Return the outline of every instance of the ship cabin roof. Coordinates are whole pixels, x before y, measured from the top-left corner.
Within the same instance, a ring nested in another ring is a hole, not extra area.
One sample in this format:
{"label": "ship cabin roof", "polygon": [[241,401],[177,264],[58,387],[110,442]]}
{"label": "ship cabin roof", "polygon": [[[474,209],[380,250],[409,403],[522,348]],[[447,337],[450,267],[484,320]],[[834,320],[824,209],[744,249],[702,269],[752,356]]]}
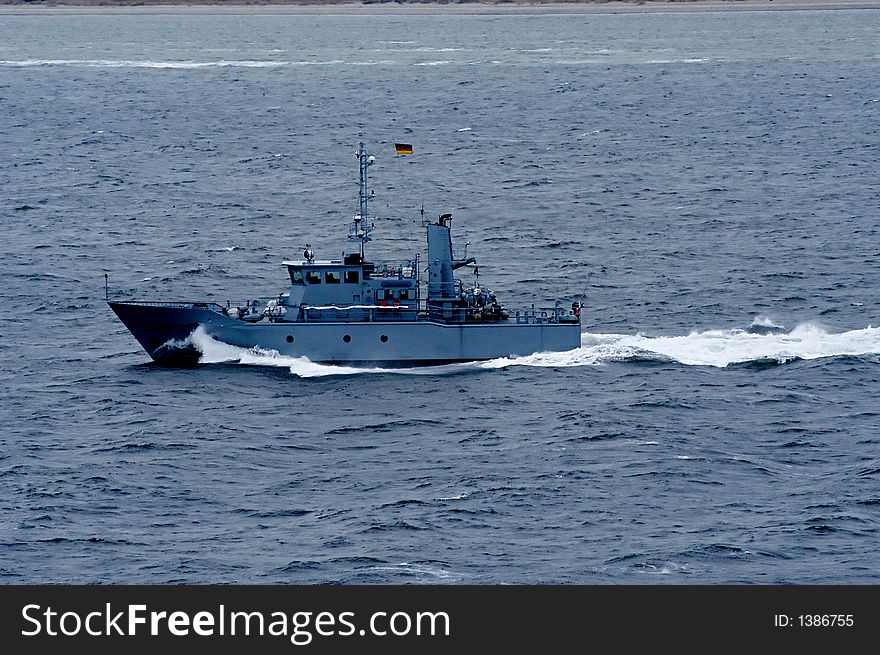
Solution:
{"label": "ship cabin roof", "polygon": [[336,267],[344,265],[342,260],[297,260],[293,261],[284,261],[282,265],[289,266],[293,266],[305,268],[306,267]]}

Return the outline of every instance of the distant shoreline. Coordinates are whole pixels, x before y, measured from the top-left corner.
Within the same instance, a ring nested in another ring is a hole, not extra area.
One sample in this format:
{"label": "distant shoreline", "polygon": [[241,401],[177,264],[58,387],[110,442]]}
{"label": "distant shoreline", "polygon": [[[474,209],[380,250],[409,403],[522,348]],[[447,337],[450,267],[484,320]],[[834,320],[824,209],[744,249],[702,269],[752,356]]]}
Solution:
{"label": "distant shoreline", "polygon": [[451,3],[410,1],[394,2],[362,2],[307,0],[280,0],[238,4],[213,1],[167,2],[160,0],[134,0],[112,4],[105,0],[82,0],[70,2],[24,2],[20,0],[0,0],[0,15],[150,14],[245,15],[382,15],[405,14],[427,15],[482,14],[532,15],[537,14],[627,13],[741,11],[767,11],[880,9],[880,0],[636,0],[628,1],[576,0],[572,2],[544,2],[532,0],[516,0],[494,3],[472,2]]}

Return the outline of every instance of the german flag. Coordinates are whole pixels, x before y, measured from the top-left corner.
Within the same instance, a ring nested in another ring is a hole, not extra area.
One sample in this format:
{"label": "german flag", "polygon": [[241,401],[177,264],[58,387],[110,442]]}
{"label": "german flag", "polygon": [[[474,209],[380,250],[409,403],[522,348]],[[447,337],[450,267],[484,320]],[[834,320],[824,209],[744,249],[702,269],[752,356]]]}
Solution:
{"label": "german flag", "polygon": [[406,155],[413,154],[413,148],[412,144],[395,143],[395,150],[397,155]]}

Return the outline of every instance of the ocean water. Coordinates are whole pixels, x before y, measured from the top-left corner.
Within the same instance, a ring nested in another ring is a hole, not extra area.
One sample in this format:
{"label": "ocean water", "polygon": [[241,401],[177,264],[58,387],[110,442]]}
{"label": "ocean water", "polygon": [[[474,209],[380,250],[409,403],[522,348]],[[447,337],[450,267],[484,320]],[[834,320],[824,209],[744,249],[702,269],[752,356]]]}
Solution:
{"label": "ocean water", "polygon": [[[880,12],[857,10],[549,16],[0,16],[0,274],[4,311],[0,312],[0,583],[878,583],[880,508],[880,239],[880,46]],[[428,369],[386,371],[333,368],[202,340],[204,365],[186,370],[155,367],[103,302],[105,272],[113,295],[143,299],[240,300],[283,291],[286,274],[280,263],[310,243],[320,257],[338,257],[357,197],[356,142],[374,145],[375,233],[368,254],[379,261],[408,258],[423,245],[418,213],[453,212],[456,243],[478,259],[482,281],[510,306],[585,298],[582,346],[574,351]],[[413,156],[393,157],[393,141],[413,142]]]}

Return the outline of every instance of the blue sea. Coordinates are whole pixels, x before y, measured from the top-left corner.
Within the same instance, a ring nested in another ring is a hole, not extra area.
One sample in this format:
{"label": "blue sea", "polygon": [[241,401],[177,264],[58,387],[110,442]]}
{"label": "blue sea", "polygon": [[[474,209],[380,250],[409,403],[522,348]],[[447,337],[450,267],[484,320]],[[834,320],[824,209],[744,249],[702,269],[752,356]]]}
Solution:
{"label": "blue sea", "polygon": [[[880,10],[546,15],[0,15],[0,279],[3,285],[0,319],[0,583],[341,583],[852,584],[880,582],[880,237]],[[372,146],[375,230],[367,254],[378,261],[406,260],[423,247],[421,216],[452,212],[456,246],[478,259],[482,283],[510,307],[584,299],[582,346],[574,351],[408,371],[338,369],[262,352],[220,348],[192,370],[155,366],[104,303],[104,273],[112,296],[150,300],[242,300],[285,291],[284,259],[296,258],[308,242],[320,258],[339,257],[357,200],[357,142]],[[413,143],[414,155],[394,157],[393,142]]]}

